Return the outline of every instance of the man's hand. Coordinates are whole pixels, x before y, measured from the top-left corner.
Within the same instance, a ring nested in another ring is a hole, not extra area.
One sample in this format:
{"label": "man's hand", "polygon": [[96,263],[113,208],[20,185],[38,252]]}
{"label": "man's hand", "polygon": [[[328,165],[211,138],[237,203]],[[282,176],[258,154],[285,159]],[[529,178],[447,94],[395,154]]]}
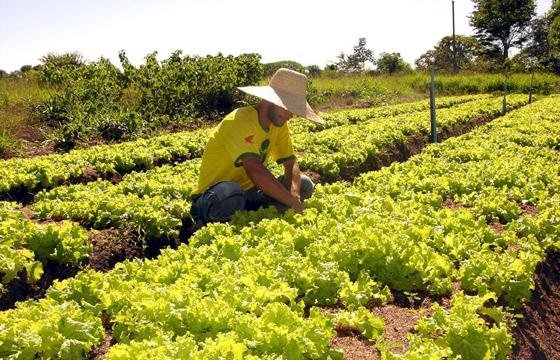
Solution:
{"label": "man's hand", "polygon": [[293,204],[292,209],[297,213],[303,213],[303,205],[301,201],[300,200],[299,196],[296,197],[297,201]]}

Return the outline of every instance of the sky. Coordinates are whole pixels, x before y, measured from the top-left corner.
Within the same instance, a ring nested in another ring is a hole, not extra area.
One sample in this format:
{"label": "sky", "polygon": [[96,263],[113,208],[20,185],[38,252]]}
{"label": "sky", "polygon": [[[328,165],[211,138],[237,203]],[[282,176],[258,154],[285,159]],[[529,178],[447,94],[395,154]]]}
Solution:
{"label": "sky", "polygon": [[[40,63],[40,58],[48,53],[80,52],[88,62],[97,60],[102,56],[110,59],[115,65],[119,65],[118,52],[124,49],[131,63],[137,66],[143,63],[147,54],[157,51],[159,60],[165,60],[174,50],[182,50],[184,55],[238,55],[244,53],[260,53],[263,63],[292,59],[304,65],[318,65],[322,68],[327,64],[336,62],[339,53],[351,54],[360,37],[366,38],[367,46],[377,58],[382,52],[399,52],[410,65],[423,53],[432,48],[444,36],[452,34],[452,0],[341,0],[337,1],[319,0],[285,0],[281,1],[249,0],[17,0],[0,0],[0,69],[10,72],[18,69],[23,65],[35,65]],[[455,29],[457,35],[471,35],[475,32],[469,25],[468,17],[473,11],[473,1],[455,0]],[[536,0],[538,16],[550,9],[552,0]]]}

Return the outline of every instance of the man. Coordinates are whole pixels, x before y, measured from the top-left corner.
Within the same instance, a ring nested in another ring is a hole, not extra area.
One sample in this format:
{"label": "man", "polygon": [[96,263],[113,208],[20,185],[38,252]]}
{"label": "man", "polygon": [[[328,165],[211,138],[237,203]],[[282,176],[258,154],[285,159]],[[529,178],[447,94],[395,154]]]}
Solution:
{"label": "man", "polygon": [[[203,155],[200,175],[197,189],[193,192],[192,217],[200,226],[212,222],[228,222],[236,211],[245,209],[250,210],[274,205],[282,210],[290,208],[299,213],[303,211],[302,201],[312,196],[314,183],[306,176],[301,174],[293,149],[287,122],[294,114],[321,124],[325,123],[311,108],[306,100],[307,80],[306,75],[287,69],[279,69],[273,76],[268,86],[260,86],[238,87],[243,91],[261,99],[257,105],[236,109],[225,117],[211,137]],[[284,165],[284,175],[275,178],[265,166],[265,161],[269,157]]]}

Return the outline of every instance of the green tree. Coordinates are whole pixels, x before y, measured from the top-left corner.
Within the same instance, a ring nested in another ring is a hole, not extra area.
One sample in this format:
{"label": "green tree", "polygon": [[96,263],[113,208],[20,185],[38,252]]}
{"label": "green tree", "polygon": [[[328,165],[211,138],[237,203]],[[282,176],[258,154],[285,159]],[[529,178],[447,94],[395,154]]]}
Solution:
{"label": "green tree", "polygon": [[306,68],[301,64],[295,61],[287,60],[283,60],[285,61],[280,61],[269,63],[263,65],[264,69],[264,77],[271,77],[278,69],[282,68],[286,68],[302,73],[306,73]]}
{"label": "green tree", "polygon": [[82,55],[78,52],[68,52],[59,54],[50,52],[46,54],[40,59],[42,64],[55,66],[67,68],[74,67],[80,67],[85,65],[86,63]]}
{"label": "green tree", "polygon": [[[433,66],[436,71],[452,72],[454,64],[453,41],[452,36],[445,36],[440,40],[432,50],[429,50],[423,54],[415,61],[415,65],[418,70],[427,70]],[[455,40],[457,68],[461,70],[472,70],[475,66],[475,61],[482,51],[483,47],[474,36],[457,35]]]}
{"label": "green tree", "polygon": [[556,73],[560,73],[560,2],[556,0],[553,4],[548,16],[550,22],[550,26],[548,30],[549,55],[551,64],[553,69]]}
{"label": "green tree", "polygon": [[475,9],[470,17],[470,25],[475,28],[476,36],[483,45],[490,47],[497,44],[501,50],[501,62],[505,63],[509,55],[509,49],[513,47],[518,47],[525,43],[528,37],[528,29],[531,21],[535,14],[535,4],[534,0],[474,0]]}
{"label": "green tree", "polygon": [[317,65],[311,65],[306,67],[306,72],[309,77],[318,77],[320,76],[322,72],[321,68]]}
{"label": "green tree", "polygon": [[375,64],[375,61],[373,51],[366,47],[366,38],[359,38],[358,45],[354,46],[353,54],[347,55],[342,52],[339,54],[337,64],[338,68],[344,71],[349,72],[360,72],[365,70],[368,63]]}
{"label": "green tree", "polygon": [[531,66],[557,73],[560,73],[560,2],[554,2],[550,10],[542,16],[537,18],[532,22],[530,34],[530,40],[527,47],[522,51],[521,55],[529,61]]}
{"label": "green tree", "polygon": [[385,74],[392,74],[404,72],[412,72],[412,67],[406,62],[404,60],[398,52],[394,52],[392,53],[382,53],[377,61],[377,68],[378,72]]}
{"label": "green tree", "polygon": [[30,65],[24,65],[20,67],[20,71],[23,73],[25,73],[33,69],[34,68]]}
{"label": "green tree", "polygon": [[41,79],[47,83],[53,85],[61,85],[63,82],[68,80],[68,76],[70,72],[86,65],[86,63],[82,55],[78,52],[67,52],[62,54],[50,53],[44,55],[41,59],[41,65],[40,69],[41,73]]}

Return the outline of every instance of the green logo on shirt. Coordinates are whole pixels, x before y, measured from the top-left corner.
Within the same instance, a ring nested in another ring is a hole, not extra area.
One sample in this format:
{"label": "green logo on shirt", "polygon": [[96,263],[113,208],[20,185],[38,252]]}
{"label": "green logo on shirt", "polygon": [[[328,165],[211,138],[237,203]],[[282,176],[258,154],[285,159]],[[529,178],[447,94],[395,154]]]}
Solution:
{"label": "green logo on shirt", "polygon": [[260,159],[261,157],[263,164],[266,159],[267,153],[268,148],[270,144],[270,140],[269,139],[265,139],[261,144],[259,153],[260,157]]}

